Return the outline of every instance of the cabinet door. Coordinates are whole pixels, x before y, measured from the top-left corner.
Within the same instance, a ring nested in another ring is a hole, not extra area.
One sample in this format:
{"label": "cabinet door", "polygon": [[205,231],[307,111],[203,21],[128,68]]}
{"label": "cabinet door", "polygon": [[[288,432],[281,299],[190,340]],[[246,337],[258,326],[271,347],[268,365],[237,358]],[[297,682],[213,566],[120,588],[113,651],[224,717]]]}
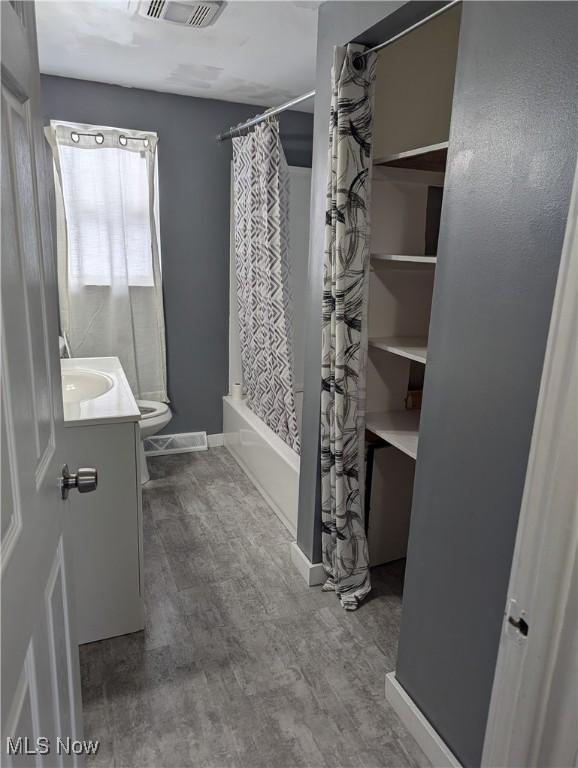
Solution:
{"label": "cabinet door", "polygon": [[80,467],[90,456],[99,469],[99,482],[97,492],[87,495],[78,495],[72,500],[70,525],[73,533],[76,585],[76,616],[79,642],[84,643],[141,630],[144,626],[144,616],[140,588],[140,558],[141,534],[139,497],[141,492],[135,431],[139,427],[134,422],[83,427],[69,427],[71,449]]}

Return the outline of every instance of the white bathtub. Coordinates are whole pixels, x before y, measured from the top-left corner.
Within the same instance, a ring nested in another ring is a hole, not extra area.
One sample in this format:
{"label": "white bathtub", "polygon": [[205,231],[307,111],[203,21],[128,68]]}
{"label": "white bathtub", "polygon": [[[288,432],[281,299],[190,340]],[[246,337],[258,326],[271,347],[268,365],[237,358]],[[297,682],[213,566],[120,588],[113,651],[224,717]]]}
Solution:
{"label": "white bathtub", "polygon": [[237,401],[226,395],[223,399],[223,422],[224,444],[259,490],[268,503],[293,536],[296,537],[300,457],[260,419],[250,410],[243,400]]}

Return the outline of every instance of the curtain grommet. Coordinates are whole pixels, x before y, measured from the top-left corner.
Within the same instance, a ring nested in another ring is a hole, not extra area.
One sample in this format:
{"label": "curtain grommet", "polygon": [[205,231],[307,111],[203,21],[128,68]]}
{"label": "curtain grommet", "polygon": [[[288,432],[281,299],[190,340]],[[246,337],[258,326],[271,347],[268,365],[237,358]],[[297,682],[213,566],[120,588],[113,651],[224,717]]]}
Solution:
{"label": "curtain grommet", "polygon": [[101,133],[99,133],[95,135],[95,139],[96,143],[100,145],[104,143],[104,135]]}
{"label": "curtain grommet", "polygon": [[119,137],[119,142],[123,147],[127,146],[128,141],[126,136],[121,134]]}
{"label": "curtain grommet", "polygon": [[365,67],[365,62],[364,57],[361,53],[357,53],[352,56],[352,65],[355,70],[359,72],[363,71]]}

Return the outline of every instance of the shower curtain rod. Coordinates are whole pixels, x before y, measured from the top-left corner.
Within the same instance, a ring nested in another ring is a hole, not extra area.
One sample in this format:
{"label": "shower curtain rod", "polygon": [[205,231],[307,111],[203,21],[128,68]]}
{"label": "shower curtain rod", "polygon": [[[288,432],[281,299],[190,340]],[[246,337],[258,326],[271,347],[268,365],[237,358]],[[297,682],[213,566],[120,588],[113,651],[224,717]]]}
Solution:
{"label": "shower curtain rod", "polygon": [[[276,108],[272,108],[237,126],[222,134],[218,134],[216,138],[219,143],[239,134],[243,130],[259,123],[294,106],[315,96],[315,89],[303,95],[295,98]],[[402,38],[406,35],[419,28],[463,1],[464,0],[451,0],[447,4],[385,41],[369,49],[358,54],[357,58],[365,56],[370,53],[379,51],[383,49]]]}
{"label": "shower curtain rod", "polygon": [[279,107],[271,108],[249,120],[240,124],[226,132],[216,136],[216,140],[219,142],[229,139],[238,134],[243,130],[264,121],[273,116],[292,108],[294,106],[315,97],[315,89],[281,105]]}
{"label": "shower curtain rod", "polygon": [[399,33],[383,42],[365,51],[359,53],[357,58],[365,56],[373,52],[379,51],[383,49],[402,38],[408,34],[419,28],[463,1],[464,0],[452,0],[445,5]]}

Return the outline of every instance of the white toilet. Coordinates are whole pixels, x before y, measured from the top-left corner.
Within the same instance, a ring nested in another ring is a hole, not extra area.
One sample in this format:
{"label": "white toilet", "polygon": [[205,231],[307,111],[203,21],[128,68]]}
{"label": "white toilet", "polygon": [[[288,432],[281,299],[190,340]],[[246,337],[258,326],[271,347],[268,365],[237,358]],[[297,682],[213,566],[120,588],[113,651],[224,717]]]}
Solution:
{"label": "white toilet", "polygon": [[141,434],[141,483],[145,483],[150,479],[144,449],[144,439],[158,433],[169,423],[172,417],[171,411],[166,403],[144,400],[138,400],[137,404],[141,413],[141,418],[139,423]]}

